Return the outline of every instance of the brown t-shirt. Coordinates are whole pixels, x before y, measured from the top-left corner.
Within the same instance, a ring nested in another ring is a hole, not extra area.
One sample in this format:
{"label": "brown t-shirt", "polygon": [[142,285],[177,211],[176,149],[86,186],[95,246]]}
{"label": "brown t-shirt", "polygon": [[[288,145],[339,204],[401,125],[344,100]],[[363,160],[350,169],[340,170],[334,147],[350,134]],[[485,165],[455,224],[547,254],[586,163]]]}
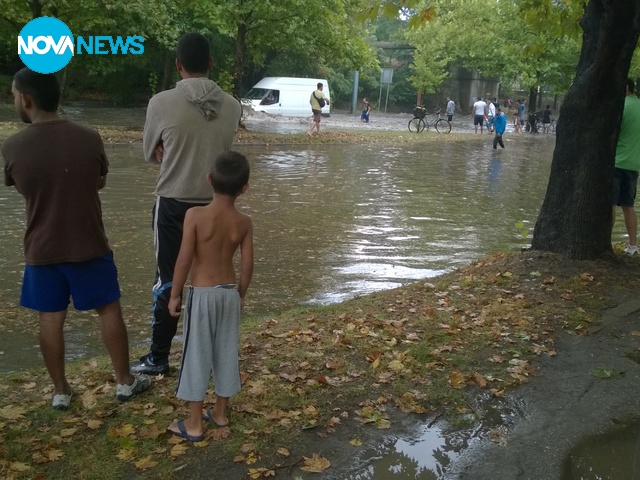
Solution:
{"label": "brown t-shirt", "polygon": [[31,124],[18,133],[5,140],[0,149],[5,161],[5,186],[13,185],[25,197],[27,222],[24,245],[26,263],[32,265],[43,265],[90,260],[107,254],[110,250],[103,226],[101,204],[98,192],[100,179],[108,173],[108,164],[102,141],[98,133],[92,129],[64,120]]}

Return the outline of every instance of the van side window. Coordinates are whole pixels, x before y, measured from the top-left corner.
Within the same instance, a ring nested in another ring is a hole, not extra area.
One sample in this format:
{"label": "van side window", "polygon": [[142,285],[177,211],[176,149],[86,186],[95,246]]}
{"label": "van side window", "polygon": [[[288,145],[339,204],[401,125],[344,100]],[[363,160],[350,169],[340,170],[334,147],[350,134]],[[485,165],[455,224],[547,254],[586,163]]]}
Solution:
{"label": "van side window", "polygon": [[264,97],[260,103],[260,105],[270,105],[275,104],[279,102],[279,90],[269,90]]}

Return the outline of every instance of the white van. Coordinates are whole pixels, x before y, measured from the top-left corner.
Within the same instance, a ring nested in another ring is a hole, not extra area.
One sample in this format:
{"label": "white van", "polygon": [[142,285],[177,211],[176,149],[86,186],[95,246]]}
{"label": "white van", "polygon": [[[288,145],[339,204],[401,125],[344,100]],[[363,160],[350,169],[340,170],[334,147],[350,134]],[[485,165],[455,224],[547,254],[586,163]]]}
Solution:
{"label": "white van", "polygon": [[[309,101],[312,94],[317,88],[318,83],[323,83],[323,93],[330,99],[329,85],[326,79],[321,79],[290,77],[265,77],[256,84],[245,96],[242,100],[243,106],[259,112],[290,116],[307,117],[312,115]],[[330,105],[325,105],[322,109],[323,116],[330,116]]]}

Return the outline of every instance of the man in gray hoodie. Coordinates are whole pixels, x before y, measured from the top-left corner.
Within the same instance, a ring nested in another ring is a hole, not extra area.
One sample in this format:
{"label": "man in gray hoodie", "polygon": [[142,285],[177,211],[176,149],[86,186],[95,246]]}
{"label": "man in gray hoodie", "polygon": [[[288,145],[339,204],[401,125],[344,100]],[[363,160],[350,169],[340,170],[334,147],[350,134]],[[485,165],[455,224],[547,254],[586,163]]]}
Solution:
{"label": "man in gray hoodie", "polygon": [[168,360],[172,340],[177,330],[178,318],[169,315],[168,306],[174,269],[182,238],[182,225],[186,211],[193,206],[208,204],[212,198],[212,191],[207,182],[207,175],[215,158],[222,153],[230,150],[241,116],[241,105],[235,98],[225,92],[208,77],[212,64],[209,41],[202,34],[190,33],[178,39],[176,67],[182,79],[174,88],[157,94],[149,101],[143,137],[143,148],[145,160],[159,164],[160,169],[156,187],[156,201],[152,211],[152,222],[157,269],[153,289],[153,304],[152,341],[149,353],[130,366],[132,373],[164,374],[170,370]]}

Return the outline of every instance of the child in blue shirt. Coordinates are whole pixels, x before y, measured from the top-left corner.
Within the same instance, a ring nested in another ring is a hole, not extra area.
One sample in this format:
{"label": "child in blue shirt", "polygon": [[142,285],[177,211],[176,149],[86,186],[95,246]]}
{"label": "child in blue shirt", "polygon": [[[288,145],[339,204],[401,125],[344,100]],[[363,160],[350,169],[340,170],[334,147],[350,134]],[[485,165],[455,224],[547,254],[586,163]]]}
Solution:
{"label": "child in blue shirt", "polygon": [[506,115],[502,112],[500,107],[497,108],[496,116],[494,121],[495,135],[493,142],[493,148],[497,150],[497,145],[500,144],[501,148],[505,148],[502,137],[506,129],[507,120]]}

